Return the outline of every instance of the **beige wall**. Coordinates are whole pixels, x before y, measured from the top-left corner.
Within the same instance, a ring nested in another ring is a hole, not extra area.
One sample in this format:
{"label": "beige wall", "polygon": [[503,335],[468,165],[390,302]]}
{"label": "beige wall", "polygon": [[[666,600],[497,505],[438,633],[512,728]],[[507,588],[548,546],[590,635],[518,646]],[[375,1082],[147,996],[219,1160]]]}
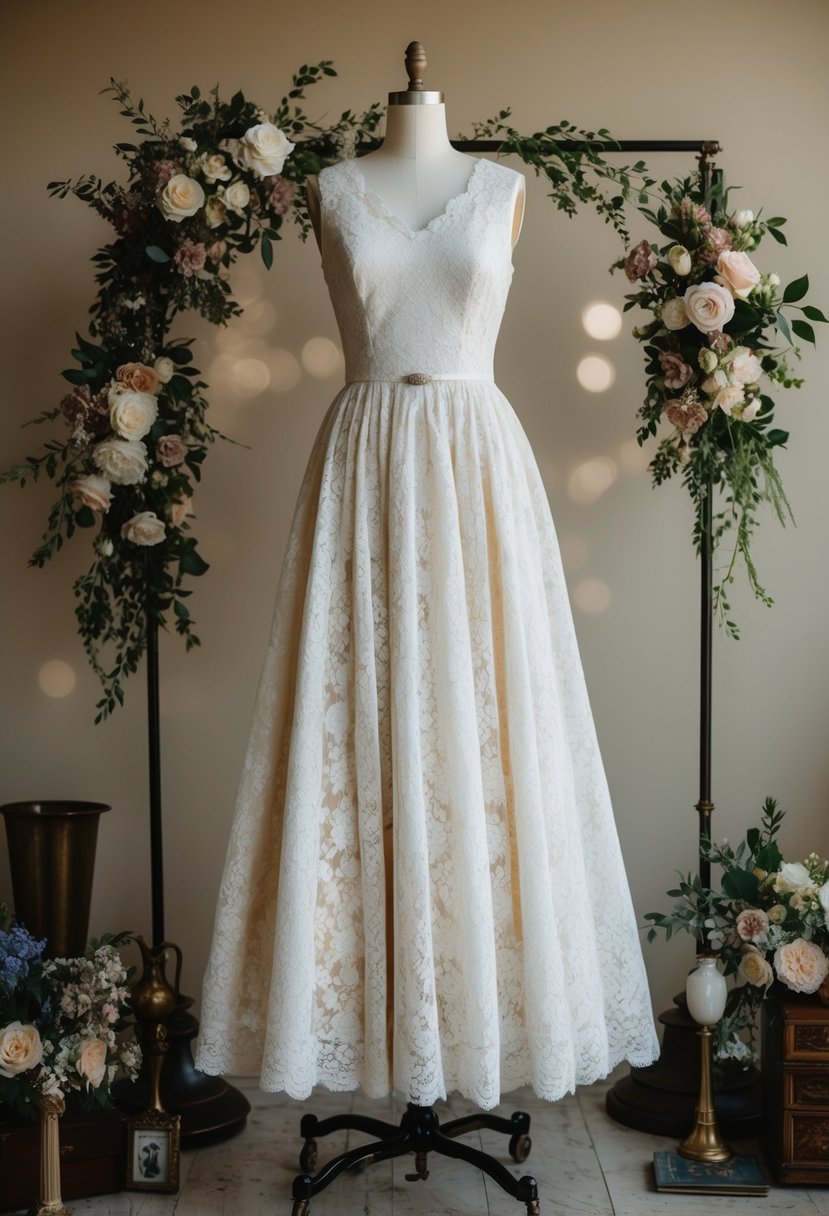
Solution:
{"label": "beige wall", "polygon": [[[2,86],[5,133],[2,459],[5,465],[33,450],[42,436],[18,425],[61,398],[70,347],[95,292],[90,256],[110,232],[83,203],[49,199],[45,183],[91,171],[107,180],[122,173],[110,146],[130,133],[104,89],[111,75],[125,79],[154,113],[173,114],[175,93],[219,81],[225,97],[237,88],[272,109],[301,62],[332,57],[340,76],[311,91],[307,109],[324,123],[403,87],[402,48],[415,36],[431,56],[430,83],[445,90],[451,136],[510,104],[515,125],[527,133],[563,117],[625,137],[719,138],[727,178],[743,186],[739,204],[789,216],[790,249],[764,248],[757,261],[788,279],[809,271],[815,303],[829,305],[826,227],[829,10],[821,0],[772,3],[528,3],[503,6],[423,0],[412,19],[375,0],[280,9],[254,0],[241,11],[207,0],[198,4],[145,2],[141,6],[41,3],[6,8]],[[496,374],[535,446],[566,555],[571,596],[578,602],[591,578],[607,585],[610,605],[598,616],[575,607],[577,629],[637,912],[662,907],[675,870],[694,863],[697,738],[697,569],[690,545],[690,508],[678,484],[652,491],[630,448],[643,377],[638,347],[626,333],[605,347],[618,372],[611,391],[590,397],[574,381],[575,357],[598,346],[579,328],[580,309],[594,297],[621,302],[627,281],[606,271],[618,250],[611,232],[591,214],[570,222],[556,212],[532,175],[512,291],[497,353]],[[211,366],[221,350],[279,360],[314,336],[337,337],[315,246],[289,231],[269,277],[253,257],[236,277],[252,313],[225,333],[184,317],[175,332],[198,336],[198,363],[212,383],[212,421],[251,449],[222,445],[213,450],[198,497],[196,534],[212,567],[191,600],[204,645],[187,656],[175,635],[162,641],[167,931],[186,951],[185,988],[198,995],[232,806],[293,503],[316,429],[342,378],[302,375],[292,389],[240,400]],[[829,331],[801,363],[808,385],[782,401],[779,416],[793,437],[780,462],[799,525],[783,532],[769,519],[756,540],[758,562],[777,603],[770,611],[736,594],[743,641],[716,640],[714,788],[717,833],[737,838],[771,791],[790,812],[783,843],[793,856],[828,848],[826,551]],[[101,830],[91,929],[149,928],[144,696],[141,677],[129,684],[126,708],[101,727],[92,726],[97,690],[74,629],[71,579],[87,565],[86,540],[75,541],[42,573],[25,564],[42,531],[51,491],[2,489],[2,801],[39,797],[88,797],[113,804]],[[691,964],[691,945],[645,947],[656,1008],[663,1009]],[[596,457],[613,461],[617,476],[600,499],[585,505],[567,492],[574,468]],[[78,678],[71,696],[52,700],[39,690],[38,671],[53,658],[70,664]],[[653,158],[658,175],[680,173],[688,162]],[[7,862],[2,858],[0,890],[8,894]]]}

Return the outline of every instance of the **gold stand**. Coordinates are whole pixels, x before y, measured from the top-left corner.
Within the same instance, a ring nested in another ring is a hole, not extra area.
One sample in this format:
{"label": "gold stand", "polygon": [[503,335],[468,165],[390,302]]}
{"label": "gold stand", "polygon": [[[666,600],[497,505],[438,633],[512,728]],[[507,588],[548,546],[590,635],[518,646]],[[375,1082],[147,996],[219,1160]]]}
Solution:
{"label": "gold stand", "polygon": [[55,1095],[44,1095],[41,1101],[40,1118],[41,1141],[40,1148],[40,1197],[39,1204],[30,1210],[31,1216],[70,1216],[72,1209],[65,1206],[62,1201],[61,1192],[59,1129],[59,1118],[65,1109],[63,1099]]}
{"label": "gold stand", "polygon": [[697,1033],[700,1039],[701,1055],[701,1080],[699,1097],[695,1112],[695,1122],[692,1131],[678,1147],[678,1151],[682,1156],[704,1162],[723,1162],[731,1159],[734,1154],[732,1148],[722,1140],[717,1124],[713,1096],[711,1058],[712,1060],[712,1038],[710,1026],[702,1026]]}

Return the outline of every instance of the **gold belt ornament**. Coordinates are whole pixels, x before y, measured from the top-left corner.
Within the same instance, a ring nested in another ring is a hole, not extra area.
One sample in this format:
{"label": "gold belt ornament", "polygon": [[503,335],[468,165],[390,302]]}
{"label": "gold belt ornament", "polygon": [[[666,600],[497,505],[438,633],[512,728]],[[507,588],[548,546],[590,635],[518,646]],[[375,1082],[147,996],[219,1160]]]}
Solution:
{"label": "gold belt ornament", "polygon": [[425,372],[415,372],[407,374],[403,378],[404,381],[410,384],[417,384],[419,385],[429,383],[432,379],[432,374]]}

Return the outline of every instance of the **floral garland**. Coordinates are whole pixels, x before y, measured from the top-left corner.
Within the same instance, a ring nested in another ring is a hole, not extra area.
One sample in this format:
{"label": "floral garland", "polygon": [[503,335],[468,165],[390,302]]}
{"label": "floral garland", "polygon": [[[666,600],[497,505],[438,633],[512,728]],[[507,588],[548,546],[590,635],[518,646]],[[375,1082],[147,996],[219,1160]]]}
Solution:
{"label": "floral garland", "polygon": [[[767,233],[784,245],[783,217],[764,218],[748,209],[728,210],[728,191],[713,177],[707,185],[701,173],[661,185],[661,193],[652,194],[637,208],[659,231],[666,242],[654,245],[643,239],[612,267],[623,268],[636,291],[626,296],[625,311],[637,305],[652,313],[653,320],[632,330],[644,347],[648,393],[637,415],[643,422],[636,435],[640,444],[656,434],[664,417],[672,431],[660,441],[649,467],[655,486],[680,473],[697,509],[714,487],[725,492],[725,509],[713,514],[712,551],[732,528],[735,538],[729,561],[714,586],[714,612],[733,638],[740,634],[731,614],[728,589],[735,579],[737,557],[742,557],[754,595],[768,606],[773,602],[759,580],[750,550],[761,504],[770,504],[781,524],[793,517],[774,460],[774,449],[787,443],[788,431],[773,426],[775,403],[764,388],[767,381],[785,388],[802,386],[803,380],[792,376],[787,357],[801,355],[792,335],[814,344],[813,322],[828,321],[819,308],[801,303],[810,286],[807,274],[782,288],[777,273],[760,271],[749,256]],[[698,551],[703,534],[699,508],[693,532]],[[797,308],[804,316],[789,321],[782,309]],[[777,334],[789,345],[781,348]]]}
{"label": "floral garland", "polygon": [[[133,104],[125,83],[111,79],[110,92],[143,141],[114,145],[128,167],[127,186],[91,177],[48,184],[53,196],[77,195],[114,227],[116,238],[93,256],[100,291],[90,310],[89,339],[76,332],[75,366],[61,373],[73,387],[56,408],[44,411],[33,424],[63,418],[70,434],[0,476],[23,485],[46,474],[60,493],[30,564],[43,567],[78,529],[97,528],[92,567],[74,582],[78,627],[90,663],[103,685],[96,723],[124,701],[123,680],[135,671],[146,647],[148,619],[164,627],[169,611],[188,649],[199,643],[188,604],[187,576],[200,576],[208,569],[191,531],[195,487],[210,445],[222,435],[206,421],[206,385],[193,363],[192,339],[169,340],[168,328],[175,314],[192,308],[211,323],[225,325],[244,310],[233,300],[227,273],[237,258],[258,248],[268,269],[285,220],[293,220],[305,240],[312,226],[299,185],[326,165],[374,147],[382,112],[378,102],[359,115],[347,110],[329,128],[309,120],[299,105],[306,88],[335,73],[330,60],[300,67],[275,114],[264,111],[238,92],[225,104],[215,87],[205,99],[197,86],[176,98],[182,112],[179,131]],[[505,150],[516,151],[547,176],[553,199],[570,215],[579,201],[590,203],[626,238],[622,203],[636,178],[639,188],[652,184],[641,163],[630,169],[609,166],[598,153],[610,133],[583,132],[566,122],[525,140],[504,124],[506,109],[478,132],[506,131]],[[616,184],[611,197],[588,179],[588,172]],[[105,667],[101,653],[106,646],[114,648],[114,664]],[[572,151],[564,145],[575,136],[585,141],[583,150]]]}
{"label": "floral garland", "polygon": [[747,1067],[756,1056],[755,1023],[760,1006],[778,984],[793,992],[813,993],[825,986],[829,972],[829,861],[812,852],[803,862],[786,862],[775,839],[785,815],[773,798],[766,798],[760,827],[751,828],[735,850],[726,840],[717,846],[705,841],[701,856],[723,867],[721,890],[705,886],[697,875],[680,876],[679,886],[667,893],[676,900],[671,914],[649,913],[644,917],[654,925],[647,933],[652,942],[661,928],[669,940],[674,932],[687,931],[720,955],[724,973],[742,981],[729,994],[725,1014],[717,1028],[714,1048],[718,1059],[736,1059]]}
{"label": "floral garland", "polygon": [[116,947],[128,939],[125,933],[92,941],[85,957],[72,959],[43,959],[45,940],[37,940],[23,926],[12,921],[5,906],[0,905],[0,1102],[26,1117],[34,1117],[43,1095],[54,1095],[65,1099],[74,1092],[83,1106],[111,1105],[110,1086],[120,1072],[135,1081],[141,1062],[141,1049],[133,1039],[119,1043],[118,1034],[127,1009],[129,976]]}

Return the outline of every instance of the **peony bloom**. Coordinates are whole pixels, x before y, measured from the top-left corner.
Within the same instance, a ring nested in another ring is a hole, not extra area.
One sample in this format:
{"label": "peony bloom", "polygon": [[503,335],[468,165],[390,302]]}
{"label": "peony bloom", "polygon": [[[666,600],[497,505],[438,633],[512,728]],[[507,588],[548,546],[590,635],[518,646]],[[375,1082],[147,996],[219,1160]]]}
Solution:
{"label": "peony bloom", "polygon": [[144,511],[135,515],[122,526],[121,533],[122,538],[135,544],[149,546],[157,544],[165,539],[165,524],[151,511]]}
{"label": "peony bloom", "polygon": [[769,927],[769,918],[763,910],[751,908],[743,910],[738,916],[735,925],[738,936],[745,942],[756,942],[765,936]]}
{"label": "peony bloom", "polygon": [[169,382],[175,372],[175,365],[172,359],[166,356],[161,356],[155,360],[154,369],[158,377],[162,384]]}
{"label": "peony bloom", "polygon": [[716,267],[719,274],[726,282],[728,287],[735,297],[746,299],[760,282],[761,278],[760,272],[747,255],[742,252],[722,252],[717,260]]}
{"label": "peony bloom", "polygon": [[202,242],[197,243],[187,240],[179,246],[173,259],[181,273],[186,277],[191,277],[203,269],[206,258],[206,251],[205,246]]}
{"label": "peony bloom", "polygon": [[684,361],[680,355],[673,352],[660,352],[659,359],[664,375],[665,385],[669,390],[681,390],[694,375],[693,369]]}
{"label": "peony bloom", "polygon": [[734,314],[734,300],[728,289],[717,283],[701,283],[690,286],[682,297],[688,317],[698,330],[705,333],[721,328],[731,320]]}
{"label": "peony bloom", "polygon": [[158,199],[158,206],[165,218],[178,223],[195,214],[204,205],[205,197],[203,189],[198,182],[184,174],[178,173],[170,177]]}
{"label": "peony bloom", "polygon": [[668,252],[667,259],[674,273],[683,277],[689,274],[692,268],[692,261],[691,254],[685,246],[677,244],[673,246]]}
{"label": "peony bloom", "polygon": [[140,440],[149,432],[156,420],[158,413],[156,397],[148,393],[133,392],[115,380],[109,391],[108,398],[110,403],[109,416],[112,427],[120,437],[130,440]]}
{"label": "peony bloom", "polygon": [[262,178],[275,174],[281,173],[285,160],[293,150],[295,146],[280,129],[270,122],[263,122],[248,129],[240,141],[235,158],[240,166],[253,172]]}
{"label": "peony bloom", "polygon": [[685,436],[695,434],[708,419],[708,412],[700,402],[696,401],[685,402],[680,399],[676,399],[667,403],[663,411],[670,422]]}
{"label": "peony bloom", "polygon": [[750,348],[743,346],[735,346],[729,357],[727,363],[728,372],[732,383],[744,385],[757,382],[762,374],[762,366],[759,358]]}
{"label": "peony bloom", "polygon": [[746,981],[754,986],[768,988],[774,979],[774,973],[772,967],[764,956],[756,947],[747,946],[742,954],[739,966],[739,972]]}
{"label": "peony bloom", "polygon": [[93,1038],[82,1040],[79,1057],[77,1061],[76,1068],[79,1074],[87,1082],[87,1087],[98,1088],[103,1080],[106,1069],[107,1045],[102,1039]]}
{"label": "peony bloom", "polygon": [[0,1075],[10,1078],[37,1066],[42,1061],[43,1047],[39,1032],[35,1026],[23,1024],[19,1021],[13,1021],[0,1031]]}
{"label": "peony bloom", "polygon": [[127,388],[138,393],[157,394],[161,386],[161,381],[155,369],[137,362],[131,362],[119,366],[116,370],[116,379]]}
{"label": "peony bloom", "polygon": [[813,942],[798,937],[795,941],[779,946],[774,955],[774,968],[778,978],[791,989],[798,992],[809,993],[815,992],[821,985],[829,972],[829,960],[822,950]]}
{"label": "peony bloom", "polygon": [[96,445],[92,452],[93,461],[101,473],[115,483],[125,485],[138,483],[144,479],[147,468],[147,452],[143,443],[138,441],[109,438]]}
{"label": "peony bloom", "polygon": [[657,262],[657,257],[647,240],[642,240],[630,251],[625,262],[625,273],[630,282],[634,282],[648,274],[655,266]]}
{"label": "peony bloom", "polygon": [[178,435],[173,434],[160,437],[156,445],[156,458],[161,465],[168,468],[179,465],[184,459],[187,453],[187,446]]}
{"label": "peony bloom", "polygon": [[674,297],[664,301],[661,310],[661,321],[667,330],[676,331],[686,327],[689,323],[689,317],[682,298]]}
{"label": "peony bloom", "polygon": [[698,251],[698,256],[704,261],[712,263],[717,261],[720,255],[731,248],[731,235],[726,229],[713,227],[707,232],[705,241]]}
{"label": "peony bloom", "polygon": [[106,512],[110,508],[112,498],[110,482],[107,478],[93,474],[76,479],[72,483],[71,488],[83,505],[95,510]]}

